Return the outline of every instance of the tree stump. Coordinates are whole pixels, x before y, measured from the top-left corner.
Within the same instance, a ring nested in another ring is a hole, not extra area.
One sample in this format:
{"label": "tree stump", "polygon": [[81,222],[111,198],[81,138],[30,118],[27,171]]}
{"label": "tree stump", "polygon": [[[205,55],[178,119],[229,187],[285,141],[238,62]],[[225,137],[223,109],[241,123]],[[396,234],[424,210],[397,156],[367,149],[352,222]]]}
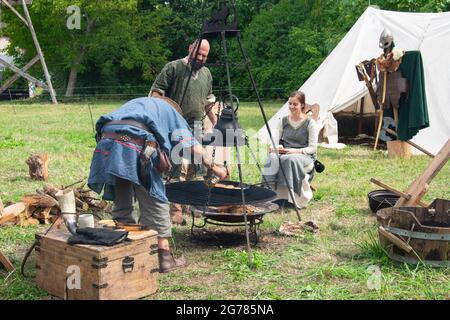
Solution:
{"label": "tree stump", "polygon": [[404,141],[395,140],[393,141],[388,141],[386,142],[388,151],[388,156],[389,158],[400,157],[407,158],[407,159],[411,158],[412,154],[412,152],[411,145]]}
{"label": "tree stump", "polygon": [[39,180],[48,181],[48,161],[49,163],[48,155],[44,153],[45,154],[33,154],[28,158],[26,162],[29,167],[29,174],[31,178],[35,180]]}

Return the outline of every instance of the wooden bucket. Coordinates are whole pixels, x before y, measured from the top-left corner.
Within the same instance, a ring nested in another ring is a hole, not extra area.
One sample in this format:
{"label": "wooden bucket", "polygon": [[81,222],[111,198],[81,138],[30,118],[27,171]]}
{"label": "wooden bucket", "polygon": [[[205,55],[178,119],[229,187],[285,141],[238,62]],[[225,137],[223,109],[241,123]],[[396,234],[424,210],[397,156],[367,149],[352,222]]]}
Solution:
{"label": "wooden bucket", "polygon": [[377,213],[377,218],[379,225],[379,237],[381,245],[386,249],[391,259],[403,263],[416,264],[422,262],[427,265],[435,267],[450,267],[450,200],[436,199],[428,208],[416,207],[394,207],[381,209]]}

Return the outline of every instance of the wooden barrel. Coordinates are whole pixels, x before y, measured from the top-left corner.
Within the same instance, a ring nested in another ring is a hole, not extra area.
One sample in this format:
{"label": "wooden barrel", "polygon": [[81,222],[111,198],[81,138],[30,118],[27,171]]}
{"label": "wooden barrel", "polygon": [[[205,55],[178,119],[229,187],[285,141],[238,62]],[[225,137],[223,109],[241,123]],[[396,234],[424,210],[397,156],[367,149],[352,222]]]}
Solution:
{"label": "wooden barrel", "polygon": [[386,249],[391,259],[403,263],[416,264],[422,262],[427,265],[437,267],[450,267],[450,200],[436,199],[428,208],[416,207],[394,207],[381,209],[377,213],[377,218],[379,225],[379,237],[381,245]]}

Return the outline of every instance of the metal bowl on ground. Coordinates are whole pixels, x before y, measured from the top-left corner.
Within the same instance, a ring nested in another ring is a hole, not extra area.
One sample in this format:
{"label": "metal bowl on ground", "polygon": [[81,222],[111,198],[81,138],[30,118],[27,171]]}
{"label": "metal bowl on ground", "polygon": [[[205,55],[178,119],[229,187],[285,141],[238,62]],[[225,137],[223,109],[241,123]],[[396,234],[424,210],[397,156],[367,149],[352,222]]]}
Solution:
{"label": "metal bowl on ground", "polygon": [[400,197],[391,191],[385,189],[381,189],[379,190],[375,190],[368,193],[369,206],[372,212],[375,213],[379,210],[384,208],[393,207]]}

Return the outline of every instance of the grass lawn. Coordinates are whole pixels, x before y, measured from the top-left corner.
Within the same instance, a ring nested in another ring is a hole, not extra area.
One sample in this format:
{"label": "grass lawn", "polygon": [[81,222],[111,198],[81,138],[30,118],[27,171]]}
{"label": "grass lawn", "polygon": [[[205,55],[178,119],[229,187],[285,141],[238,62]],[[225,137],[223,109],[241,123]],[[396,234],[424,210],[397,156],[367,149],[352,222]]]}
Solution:
{"label": "grass lawn", "polygon": [[[321,230],[316,234],[306,233],[299,237],[283,237],[276,232],[283,221],[296,221],[295,211],[288,211],[266,215],[262,225],[260,242],[253,249],[255,268],[248,268],[244,241],[230,246],[220,238],[235,238],[244,234],[243,228],[220,228],[207,225],[208,241],[190,241],[190,217],[187,226],[174,227],[174,241],[178,251],[186,256],[189,266],[182,270],[159,276],[159,292],[146,299],[444,299],[450,297],[450,273],[448,269],[437,269],[421,266],[395,265],[387,257],[378,244],[375,217],[368,208],[367,193],[377,188],[368,181],[373,177],[404,191],[431,161],[423,155],[409,159],[388,159],[386,153],[358,146],[349,146],[341,151],[319,148],[319,158],[326,166],[325,172],[316,175],[313,182],[317,189],[308,208],[301,211],[303,220],[314,220]],[[32,152],[47,152],[50,158],[50,184],[67,185],[87,178],[91,157],[95,144],[88,105],[80,103],[58,105],[0,104],[0,196],[4,202],[18,202],[24,194],[33,193],[45,183],[30,180],[25,162]],[[0,228],[0,250],[6,254],[18,269],[28,247],[32,244],[35,232],[45,230],[46,226]],[[24,279],[17,271],[6,280],[6,271],[0,268],[0,299],[50,299],[48,295],[36,287],[32,278]],[[436,198],[450,198],[450,169],[448,163],[431,184],[423,201],[430,202]],[[242,103],[239,112],[240,124],[246,129],[258,129],[264,123],[255,103]],[[96,103],[91,106],[94,120],[119,106],[120,102]],[[258,182],[260,178],[255,165],[244,165],[244,178],[246,182]],[[368,283],[373,277],[374,270],[381,271],[381,288],[377,290],[369,289]],[[269,118],[281,106],[282,102],[269,102],[264,105]],[[29,275],[34,273],[34,254],[26,265]]]}

